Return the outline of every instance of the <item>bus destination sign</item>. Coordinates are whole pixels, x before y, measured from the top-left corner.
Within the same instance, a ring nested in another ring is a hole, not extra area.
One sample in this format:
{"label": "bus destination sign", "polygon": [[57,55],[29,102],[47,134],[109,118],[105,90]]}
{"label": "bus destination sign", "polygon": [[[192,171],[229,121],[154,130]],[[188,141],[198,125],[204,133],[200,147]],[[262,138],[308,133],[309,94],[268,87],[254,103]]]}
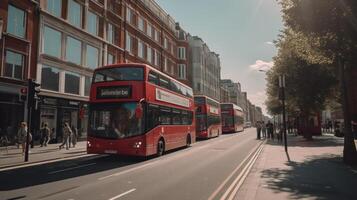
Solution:
{"label": "bus destination sign", "polygon": [[96,95],[98,99],[102,99],[119,98],[130,98],[131,96],[131,87],[129,86],[114,86],[110,87],[98,87],[97,90],[97,95]]}

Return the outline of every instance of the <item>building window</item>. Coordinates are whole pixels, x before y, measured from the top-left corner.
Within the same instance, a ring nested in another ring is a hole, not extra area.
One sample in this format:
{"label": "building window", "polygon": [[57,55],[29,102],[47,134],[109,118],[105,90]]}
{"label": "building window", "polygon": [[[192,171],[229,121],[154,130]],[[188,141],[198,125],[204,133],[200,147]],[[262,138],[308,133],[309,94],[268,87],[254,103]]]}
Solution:
{"label": "building window", "polygon": [[61,17],[62,1],[56,0],[47,0],[47,6],[46,8],[48,12],[57,17]]}
{"label": "building window", "polygon": [[132,48],[132,38],[128,32],[126,32],[126,50],[130,52],[131,52]]}
{"label": "building window", "polygon": [[87,77],[86,75],[85,79],[84,94],[85,96],[89,96],[90,92],[91,81],[91,77]]}
{"label": "building window", "polygon": [[65,75],[65,93],[78,94],[79,94],[80,78],[80,76],[78,74],[70,72],[66,72]]}
{"label": "building window", "polygon": [[172,61],[170,61],[170,64],[171,74],[174,75],[174,71],[176,71],[174,69],[175,67]]}
{"label": "building window", "polygon": [[41,81],[41,88],[54,91],[59,91],[59,77],[60,71],[56,68],[50,66],[44,65],[42,66]]}
{"label": "building window", "polygon": [[11,34],[21,38],[25,38],[26,32],[26,16],[25,11],[17,8],[11,5],[9,5],[8,8],[8,15],[7,28],[7,32]]}
{"label": "building window", "polygon": [[116,63],[115,62],[115,56],[109,53],[108,52],[107,59],[107,63],[108,65]]}
{"label": "building window", "polygon": [[138,24],[139,30],[144,31],[144,21],[142,17],[140,15],[138,18]]}
{"label": "building window", "polygon": [[24,56],[21,54],[20,54],[10,51],[7,50],[6,53],[6,62],[4,70],[4,76],[16,79],[20,79],[21,80],[23,79],[24,63]]}
{"label": "building window", "polygon": [[144,52],[145,54],[144,50],[144,46],[143,42],[139,40],[138,43],[138,55],[140,58],[144,58]]}
{"label": "building window", "polygon": [[86,27],[88,32],[92,34],[93,35],[97,36],[98,34],[98,16],[92,12],[90,11],[88,11],[87,22]]}
{"label": "building window", "polygon": [[76,64],[79,65],[81,65],[82,55],[82,45],[81,41],[78,40],[68,36],[67,38],[66,53],[66,60]]}
{"label": "building window", "polygon": [[98,62],[99,58],[98,60],[99,55],[98,55],[99,53],[98,49],[89,45],[87,45],[86,60],[86,66],[92,69],[94,69],[98,67]]}
{"label": "building window", "polygon": [[107,30],[107,40],[109,43],[114,44],[115,40],[114,42],[115,34],[115,28],[112,24],[108,23]]}
{"label": "building window", "polygon": [[154,37],[155,41],[159,42],[159,33],[154,27]]}
{"label": "building window", "polygon": [[154,55],[154,65],[159,66],[159,62],[160,56],[159,52],[155,50]]}
{"label": "building window", "polygon": [[150,37],[152,37],[152,28],[151,24],[147,23],[147,35]]}
{"label": "building window", "polygon": [[174,43],[171,43],[170,48],[171,54],[175,55],[174,54]]}
{"label": "building window", "polygon": [[152,48],[148,46],[147,47],[147,61],[150,63],[152,63]]}
{"label": "building window", "polygon": [[132,22],[131,18],[132,20],[132,12],[130,8],[128,7],[127,6],[126,13],[126,20],[129,24],[130,23]]}
{"label": "building window", "polygon": [[164,39],[164,48],[167,49],[168,47],[168,42],[166,36]]}
{"label": "building window", "polygon": [[82,6],[78,3],[73,0],[69,0],[68,13],[68,18],[70,23],[75,26],[79,28],[83,27],[82,26]]}
{"label": "building window", "polygon": [[179,71],[179,78],[182,79],[186,79],[186,65],[184,64],[180,64],[178,65]]}
{"label": "building window", "polygon": [[178,58],[184,60],[186,59],[186,48],[184,47],[178,47]]}
{"label": "building window", "polygon": [[61,58],[61,52],[62,40],[62,36],[61,32],[55,30],[46,26],[44,28],[43,51],[45,54],[53,56],[59,58]]}
{"label": "building window", "polygon": [[167,72],[168,65],[168,61],[166,57],[164,57],[164,72]]}

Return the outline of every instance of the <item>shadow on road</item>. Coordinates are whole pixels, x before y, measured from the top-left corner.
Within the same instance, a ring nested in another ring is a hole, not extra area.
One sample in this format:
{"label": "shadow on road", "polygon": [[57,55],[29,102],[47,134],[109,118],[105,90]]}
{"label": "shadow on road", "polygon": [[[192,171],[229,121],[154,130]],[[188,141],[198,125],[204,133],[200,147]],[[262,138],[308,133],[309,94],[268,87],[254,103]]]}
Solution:
{"label": "shadow on road", "polygon": [[[62,161],[40,165],[22,168],[6,171],[0,172],[0,191],[6,191],[24,188],[37,185],[44,184],[87,175],[105,171],[119,168],[131,165],[145,161],[144,158],[133,157],[115,156],[108,155],[99,157],[97,156],[81,158],[73,160]],[[60,171],[66,169],[71,169],[71,168],[76,170],[70,170],[57,173],[50,173],[53,172]],[[88,167],[81,168],[81,166],[85,166],[88,165]]]}
{"label": "shadow on road", "polygon": [[325,154],[321,156],[315,156],[307,158],[303,163],[289,162],[285,163],[292,169],[283,170],[276,168],[269,169],[262,172],[262,178],[266,179],[267,183],[266,187],[277,193],[284,192],[288,192],[291,194],[290,199],[312,198],[321,200],[344,199],[357,199],[357,194],[355,190],[357,183],[357,168],[352,168],[343,164],[340,156],[336,155]]}

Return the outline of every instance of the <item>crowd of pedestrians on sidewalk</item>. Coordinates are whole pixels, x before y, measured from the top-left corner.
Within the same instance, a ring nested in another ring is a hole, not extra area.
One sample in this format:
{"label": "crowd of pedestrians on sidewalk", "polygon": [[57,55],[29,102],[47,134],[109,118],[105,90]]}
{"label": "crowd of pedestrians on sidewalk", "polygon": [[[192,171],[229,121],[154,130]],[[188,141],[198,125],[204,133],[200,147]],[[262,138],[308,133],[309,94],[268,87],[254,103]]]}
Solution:
{"label": "crowd of pedestrians on sidewalk", "polygon": [[[39,143],[40,147],[47,147],[50,142],[53,138],[53,132],[48,126],[48,122],[43,122],[40,129],[37,133],[39,132],[38,137],[34,137],[32,133],[29,129],[26,122],[21,122],[18,129],[16,130],[16,134],[12,141],[8,138],[8,134],[4,134],[4,131],[0,130],[0,145],[1,149],[5,149],[7,153],[10,146],[15,144],[15,148],[21,149],[22,156],[24,155],[26,150],[27,140],[27,136],[29,133],[29,145],[33,149],[36,138]],[[64,123],[63,130],[62,128],[63,134],[63,140],[59,148],[60,149],[65,146],[67,150],[71,147],[75,147],[77,142],[78,136],[78,132],[77,128],[73,125],[70,127],[68,123]]]}
{"label": "crowd of pedestrians on sidewalk", "polygon": [[[275,128],[273,124],[269,120],[266,124],[264,121],[257,121],[256,124],[257,135],[257,139],[259,140],[263,137],[265,139],[270,139],[274,140],[274,132]],[[281,130],[282,130],[281,128],[277,134],[276,133],[279,142],[280,141],[282,140],[282,135]]]}

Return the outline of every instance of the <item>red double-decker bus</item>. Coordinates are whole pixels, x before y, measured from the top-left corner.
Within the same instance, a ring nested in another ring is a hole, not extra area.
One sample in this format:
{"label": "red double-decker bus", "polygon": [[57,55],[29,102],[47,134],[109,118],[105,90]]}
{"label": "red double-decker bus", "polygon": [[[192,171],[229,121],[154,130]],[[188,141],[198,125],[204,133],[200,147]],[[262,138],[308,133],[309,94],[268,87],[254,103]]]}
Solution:
{"label": "red double-decker bus", "polygon": [[206,96],[195,96],[194,99],[196,110],[196,137],[201,139],[205,139],[218,136],[222,133],[222,130],[220,114],[220,103]]}
{"label": "red double-decker bus", "polygon": [[244,130],[244,114],[243,109],[236,105],[232,103],[223,103],[222,102],[221,107],[222,128],[223,133],[228,133],[242,131]]}
{"label": "red double-decker bus", "polygon": [[96,69],[94,73],[91,87],[89,107],[89,121],[87,149],[87,153],[106,154],[133,155],[137,156],[162,155],[165,151],[187,145],[188,146],[195,141],[195,126],[193,118],[194,111],[193,94],[192,89],[155,69],[145,64],[116,64]]}

